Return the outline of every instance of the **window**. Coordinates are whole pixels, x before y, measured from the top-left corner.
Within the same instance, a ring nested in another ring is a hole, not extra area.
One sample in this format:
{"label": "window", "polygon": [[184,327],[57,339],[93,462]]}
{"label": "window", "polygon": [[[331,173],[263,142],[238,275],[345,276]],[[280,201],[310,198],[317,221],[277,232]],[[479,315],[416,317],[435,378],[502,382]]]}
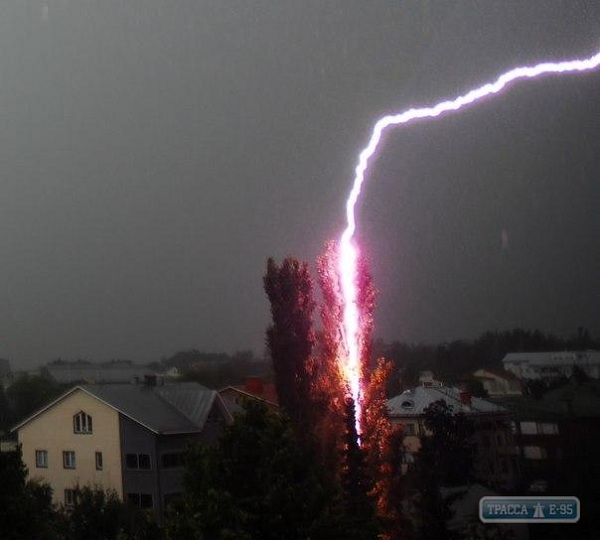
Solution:
{"label": "window", "polygon": [[129,469],[138,469],[147,470],[151,469],[151,463],[149,454],[126,454],[126,467]]}
{"label": "window", "polygon": [[151,509],[153,506],[153,499],[152,494],[142,493],[127,493],[127,499],[128,503],[136,507],[143,509]]}
{"label": "window", "polygon": [[64,492],[64,502],[65,506],[73,506],[75,502],[75,498],[76,494],[75,490],[71,489],[65,489]]}
{"label": "window", "polygon": [[35,451],[36,463],[36,467],[39,468],[47,468],[48,466],[48,452],[45,450],[37,450]]}
{"label": "window", "polygon": [[92,417],[84,412],[82,411],[73,417],[73,423],[74,433],[79,434],[91,434],[93,431],[92,421]]}
{"label": "window", "polygon": [[538,429],[539,433],[546,435],[557,435],[558,433],[558,425],[555,423],[541,423],[539,424],[538,425]]}
{"label": "window", "polygon": [[63,467],[66,469],[75,469],[76,467],[75,451],[63,451]]}
{"label": "window", "polygon": [[543,435],[554,435],[558,434],[558,426],[556,423],[552,423],[521,422],[521,430],[522,434],[527,435],[534,435],[538,434]]}
{"label": "window", "polygon": [[103,468],[103,457],[102,452],[96,452],[95,454],[95,458],[96,470],[102,470]]}
{"label": "window", "polygon": [[537,433],[537,426],[535,422],[521,422],[520,425],[521,429],[521,433],[524,435],[536,435]]}
{"label": "window", "polygon": [[163,453],[161,456],[161,464],[163,468],[178,468],[184,466],[185,458],[185,454],[180,452],[178,453]]}
{"label": "window", "polygon": [[408,436],[412,436],[416,435],[415,423],[408,423],[407,425],[406,423],[405,434]]}
{"label": "window", "polygon": [[524,450],[524,457],[527,459],[536,460],[547,459],[547,452],[545,448],[538,446],[525,446],[523,450]]}

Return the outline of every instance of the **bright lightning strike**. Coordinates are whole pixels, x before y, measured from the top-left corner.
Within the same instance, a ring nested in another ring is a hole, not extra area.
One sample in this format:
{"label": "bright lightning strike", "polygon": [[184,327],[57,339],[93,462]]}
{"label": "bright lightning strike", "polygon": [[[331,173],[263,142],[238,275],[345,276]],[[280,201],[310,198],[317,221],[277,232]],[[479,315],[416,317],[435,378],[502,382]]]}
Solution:
{"label": "bright lightning strike", "polygon": [[443,101],[431,107],[415,108],[393,115],[384,116],[375,123],[369,143],[360,153],[352,188],[346,203],[346,213],[347,225],[340,239],[339,271],[344,305],[343,321],[345,341],[344,345],[346,358],[341,359],[345,381],[356,407],[357,433],[360,433],[361,401],[361,368],[360,364],[361,334],[357,301],[358,289],[356,281],[358,249],[353,240],[356,229],[356,218],[355,209],[370,162],[378,147],[382,137],[387,128],[409,123],[418,119],[434,118],[449,112],[457,111],[484,98],[501,92],[513,81],[536,78],[543,75],[590,71],[600,66],[600,51],[590,58],[560,62],[545,62],[533,66],[517,67],[503,74],[493,82],[482,85],[452,100]]}

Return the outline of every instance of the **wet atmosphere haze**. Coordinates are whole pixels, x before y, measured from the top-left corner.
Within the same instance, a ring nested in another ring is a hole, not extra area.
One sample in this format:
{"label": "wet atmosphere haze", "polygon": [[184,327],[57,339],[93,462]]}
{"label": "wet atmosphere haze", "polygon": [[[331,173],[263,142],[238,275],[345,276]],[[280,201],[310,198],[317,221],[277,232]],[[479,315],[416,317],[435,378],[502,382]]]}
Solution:
{"label": "wet atmosphere haze", "polygon": [[[0,352],[17,369],[59,358],[157,360],[184,348],[230,352],[250,348],[262,354],[269,306],[261,285],[267,258],[291,255],[313,262],[327,240],[339,236],[344,226],[344,206],[358,156],[379,116],[457,96],[517,65],[588,57],[600,49],[600,3],[593,1],[439,1],[277,0],[226,1],[184,0],[8,0],[0,3]],[[521,326],[566,335],[585,325],[597,337],[600,332],[600,211],[600,71],[517,83],[507,92],[457,114],[389,131],[368,176],[359,210],[358,242],[369,257],[379,294],[375,335],[387,340],[434,342],[474,337],[483,331]]]}

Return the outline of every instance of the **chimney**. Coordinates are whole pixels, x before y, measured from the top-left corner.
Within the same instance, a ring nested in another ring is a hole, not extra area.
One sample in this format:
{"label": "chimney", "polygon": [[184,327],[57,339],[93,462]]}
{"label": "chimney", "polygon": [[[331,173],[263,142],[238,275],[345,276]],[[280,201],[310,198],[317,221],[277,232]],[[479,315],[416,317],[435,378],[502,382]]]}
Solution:
{"label": "chimney", "polygon": [[263,383],[262,378],[254,376],[250,377],[247,377],[245,382],[244,389],[248,393],[259,396],[262,396],[264,392],[264,387]]}
{"label": "chimney", "polygon": [[464,405],[470,407],[472,403],[472,397],[470,392],[463,390],[461,390],[459,394],[460,398],[460,402]]}

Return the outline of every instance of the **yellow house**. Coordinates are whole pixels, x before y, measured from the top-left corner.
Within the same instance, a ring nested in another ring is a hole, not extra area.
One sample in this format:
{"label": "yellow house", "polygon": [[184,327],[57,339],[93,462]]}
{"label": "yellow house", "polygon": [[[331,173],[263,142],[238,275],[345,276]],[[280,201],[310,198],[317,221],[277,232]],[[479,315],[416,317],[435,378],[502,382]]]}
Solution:
{"label": "yellow house", "polygon": [[149,378],[145,384],[82,385],[72,388],[15,427],[29,476],[49,483],[53,490],[54,502],[68,506],[73,504],[77,486],[91,485],[115,490],[122,499],[143,508],[152,509],[160,516],[170,498],[181,494],[185,450],[189,441],[206,442],[214,440],[225,423],[231,422],[231,417],[218,393],[195,383],[158,384],[155,378]]}

